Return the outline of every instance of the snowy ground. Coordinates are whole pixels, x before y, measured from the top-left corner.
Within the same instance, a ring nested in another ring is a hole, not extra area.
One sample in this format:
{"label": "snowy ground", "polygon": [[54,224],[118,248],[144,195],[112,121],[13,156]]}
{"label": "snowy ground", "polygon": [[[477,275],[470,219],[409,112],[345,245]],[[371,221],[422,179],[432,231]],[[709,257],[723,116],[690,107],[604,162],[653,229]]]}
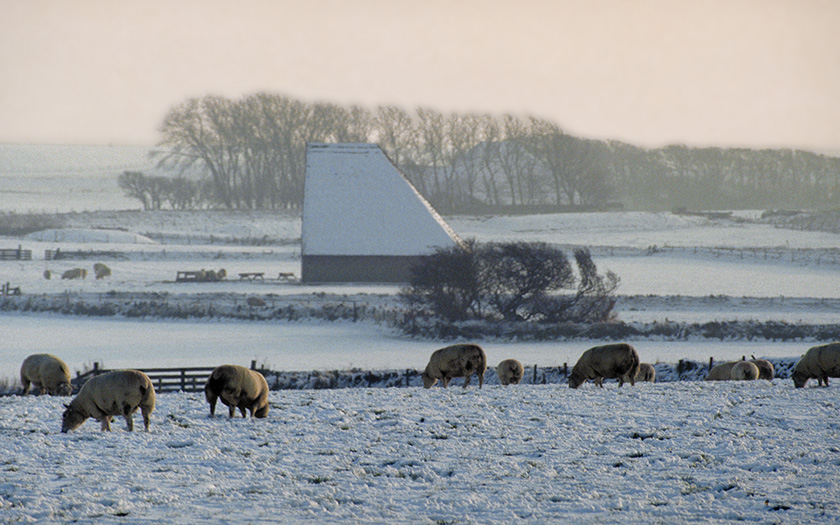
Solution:
{"label": "snowy ground", "polygon": [[[588,383],[576,391],[558,384],[460,389],[372,388],[272,392],[268,420],[212,419],[200,394],[160,394],[150,434],[125,432],[120,421],[108,435],[91,420],[71,434],[59,434],[63,398],[0,396],[0,522],[181,523],[185,522],[384,523],[662,523],[755,521],[765,523],[840,523],[840,429],[836,385],[795,390],[789,378],[745,383],[686,381],[599,389]],[[0,237],[0,248],[32,249],[33,261],[0,261],[0,282],[20,287],[26,297],[105,297],[108,293],[152,295],[173,300],[242,302],[248,296],[303,304],[337,300],[388,306],[398,287],[375,285],[310,286],[273,279],[282,271],[300,275],[300,218],[274,213],[94,211],[138,208],[116,187],[116,176],[126,169],[153,173],[152,165],[140,148],[100,148],[0,146],[0,212],[80,212],[61,217],[69,229],[20,238]],[[486,241],[544,241],[568,247],[589,245],[601,270],[612,270],[622,278],[617,314],[625,321],[777,320],[792,323],[837,323],[840,313],[840,236],[833,234],[785,230],[754,221],[759,212],[739,212],[735,221],[659,213],[566,214],[517,217],[452,217],[448,221],[462,237]],[[140,320],[5,313],[0,314],[0,382],[15,383],[22,358],[37,351],[59,354],[75,372],[98,362],[104,367],[211,366],[225,362],[247,365],[253,360],[276,370],[419,369],[443,342],[410,339],[372,322],[264,322]],[[702,339],[676,342],[657,340],[633,341],[644,362],[798,356],[817,342],[723,341]],[[571,364],[593,341],[529,343],[483,341],[491,365],[514,356],[530,367]],[[56,277],[67,268],[92,266],[96,262],[107,262],[114,274],[105,280],[66,281]],[[177,271],[222,268],[231,276],[225,283],[173,283]],[[47,261],[45,250],[97,252],[89,258]],[[238,281],[238,272],[265,272],[265,282]]]}
{"label": "snowy ground", "polygon": [[789,379],[743,383],[690,382],[597,388],[589,382],[576,391],[558,385],[435,389],[404,388],[272,392],[267,420],[208,418],[208,407],[200,394],[160,394],[150,433],[125,431],[121,419],[110,433],[101,433],[93,420],[69,434],[59,434],[63,398],[0,397],[0,514],[3,522],[181,523],[185,522],[290,523],[683,523],[688,522],[835,523],[840,521],[840,410],[836,387],[794,389]]}

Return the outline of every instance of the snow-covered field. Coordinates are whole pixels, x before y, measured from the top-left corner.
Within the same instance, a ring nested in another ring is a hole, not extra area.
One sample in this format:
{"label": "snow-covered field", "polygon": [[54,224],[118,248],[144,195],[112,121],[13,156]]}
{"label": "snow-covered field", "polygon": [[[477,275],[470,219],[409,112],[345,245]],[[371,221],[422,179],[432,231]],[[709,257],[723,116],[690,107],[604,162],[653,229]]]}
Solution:
{"label": "snow-covered field", "polygon": [[[588,383],[576,391],[558,384],[460,389],[372,388],[272,392],[268,420],[210,419],[202,395],[160,394],[150,434],[125,432],[120,421],[105,435],[92,420],[71,434],[59,434],[63,398],[0,396],[0,522],[180,523],[184,522],[385,523],[707,522],[822,523],[840,520],[840,430],[837,387],[794,389],[789,379],[743,383],[671,382],[599,389]],[[115,149],[106,161],[91,161],[101,150],[0,147],[0,180],[0,212],[80,212],[61,217],[68,229],[0,239],[0,248],[33,250],[32,261],[0,261],[0,283],[22,288],[23,299],[145,294],[166,300],[242,302],[255,294],[268,302],[315,303],[334,300],[388,306],[399,288],[382,285],[313,286],[273,279],[282,271],[300,275],[300,218],[276,213],[100,211],[138,208],[120,194],[114,179],[125,169],[149,171],[139,151]],[[481,241],[527,240],[591,247],[598,266],[621,276],[617,312],[621,320],[699,322],[755,319],[800,323],[837,323],[840,318],[840,235],[786,230],[755,221],[759,212],[741,212],[735,221],[655,212],[447,218],[459,235]],[[36,352],[56,353],[76,372],[98,362],[105,367],[211,366],[225,362],[247,365],[253,360],[275,370],[420,369],[443,342],[411,339],[373,322],[177,320],[75,317],[13,312],[0,314],[0,382],[14,383],[23,357]],[[633,341],[644,362],[798,356],[818,341],[648,340]],[[489,364],[514,356],[530,367],[570,364],[595,341],[535,342],[485,341]],[[96,261],[108,263],[114,275],[102,280],[69,281],[58,278],[68,268],[91,267]],[[174,283],[176,271],[223,268],[231,277],[220,283]],[[47,261],[45,251],[95,252],[84,258]],[[265,282],[239,281],[239,272],[265,272]]]}
{"label": "snow-covered field", "polygon": [[688,522],[833,523],[840,521],[840,414],[835,387],[795,389],[788,380],[733,383],[684,382],[598,388],[589,383],[576,390],[554,385],[435,389],[363,389],[271,392],[268,420],[209,418],[207,403],[197,394],[160,394],[150,433],[125,431],[121,418],[110,433],[101,433],[93,420],[67,435],[59,433],[62,398],[0,398],[0,522],[182,523],[186,522],[241,523],[684,523]]}

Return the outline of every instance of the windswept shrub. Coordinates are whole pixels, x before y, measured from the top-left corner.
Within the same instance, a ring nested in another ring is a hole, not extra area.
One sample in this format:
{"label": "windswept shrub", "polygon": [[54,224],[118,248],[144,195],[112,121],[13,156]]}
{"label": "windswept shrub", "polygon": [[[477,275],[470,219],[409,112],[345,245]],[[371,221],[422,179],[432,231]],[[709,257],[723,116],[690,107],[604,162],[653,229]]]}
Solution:
{"label": "windswept shrub", "polygon": [[438,251],[413,268],[410,284],[400,292],[413,317],[426,316],[449,322],[463,321],[471,319],[584,323],[598,323],[612,320],[615,301],[614,293],[620,281],[614,273],[599,274],[588,249],[579,249],[574,252],[577,275],[564,252],[545,243],[491,243],[480,245],[471,240],[465,249],[457,247]]}

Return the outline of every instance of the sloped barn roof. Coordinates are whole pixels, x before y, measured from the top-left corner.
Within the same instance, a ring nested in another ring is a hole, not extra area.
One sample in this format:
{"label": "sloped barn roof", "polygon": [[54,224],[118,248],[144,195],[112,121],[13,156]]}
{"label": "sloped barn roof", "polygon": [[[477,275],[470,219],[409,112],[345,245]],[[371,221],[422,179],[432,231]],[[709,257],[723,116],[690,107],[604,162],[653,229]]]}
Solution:
{"label": "sloped barn roof", "polygon": [[407,256],[428,255],[438,248],[447,248],[462,243],[453,230],[375,144],[358,144],[354,143],[332,144],[312,143],[307,146],[307,154],[302,227],[302,256]]}

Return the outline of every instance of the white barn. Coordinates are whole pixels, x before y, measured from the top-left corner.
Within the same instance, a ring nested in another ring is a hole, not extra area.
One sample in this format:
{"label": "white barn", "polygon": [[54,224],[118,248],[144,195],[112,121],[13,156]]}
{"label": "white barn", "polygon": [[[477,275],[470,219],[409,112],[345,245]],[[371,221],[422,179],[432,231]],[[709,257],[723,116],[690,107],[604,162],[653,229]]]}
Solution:
{"label": "white barn", "polygon": [[422,257],[432,254],[437,249],[464,245],[453,230],[387,157],[377,145],[352,143],[332,144],[312,143],[307,145],[302,227],[302,258],[301,279],[305,282],[408,282],[411,268]]}

